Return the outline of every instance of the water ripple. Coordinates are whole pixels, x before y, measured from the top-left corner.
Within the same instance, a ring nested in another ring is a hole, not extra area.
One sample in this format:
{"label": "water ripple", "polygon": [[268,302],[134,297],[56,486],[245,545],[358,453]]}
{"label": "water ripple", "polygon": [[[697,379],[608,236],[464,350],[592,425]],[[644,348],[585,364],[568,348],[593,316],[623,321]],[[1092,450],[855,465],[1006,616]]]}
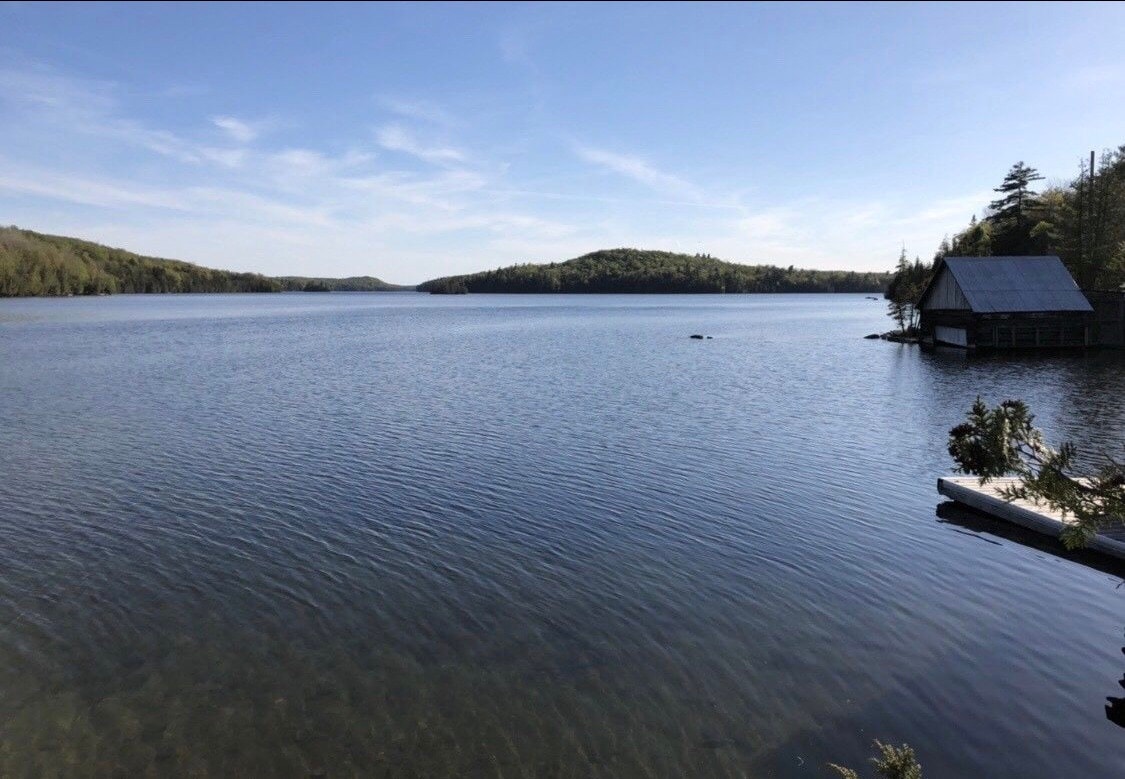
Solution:
{"label": "water ripple", "polygon": [[[801,766],[864,761],[871,737],[912,742],[933,775],[1117,775],[1125,744],[1101,710],[1122,672],[1120,575],[938,521],[934,478],[947,469],[944,436],[976,396],[1026,398],[1049,433],[1103,448],[1125,439],[1125,368],[1119,356],[994,360],[927,354],[858,337],[882,325],[882,309],[859,296],[433,298],[427,295],[119,297],[87,301],[0,301],[0,775],[62,774],[81,764],[92,773],[493,776],[807,775]],[[685,337],[702,330],[716,337],[702,344]]]}

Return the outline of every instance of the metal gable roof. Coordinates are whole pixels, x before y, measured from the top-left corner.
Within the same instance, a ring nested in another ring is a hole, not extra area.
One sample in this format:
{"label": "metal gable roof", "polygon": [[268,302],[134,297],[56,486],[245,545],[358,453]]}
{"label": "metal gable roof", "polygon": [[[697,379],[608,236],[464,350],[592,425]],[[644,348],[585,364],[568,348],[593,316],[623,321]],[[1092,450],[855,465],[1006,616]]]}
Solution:
{"label": "metal gable roof", "polygon": [[1092,308],[1059,258],[1055,256],[1032,257],[947,257],[943,260],[975,313],[1092,311]]}

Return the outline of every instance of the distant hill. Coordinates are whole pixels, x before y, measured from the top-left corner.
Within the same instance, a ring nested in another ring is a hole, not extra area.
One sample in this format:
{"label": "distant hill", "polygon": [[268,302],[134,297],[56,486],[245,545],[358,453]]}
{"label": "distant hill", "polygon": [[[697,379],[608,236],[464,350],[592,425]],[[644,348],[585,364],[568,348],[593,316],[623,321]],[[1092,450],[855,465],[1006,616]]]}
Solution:
{"label": "distant hill", "polygon": [[455,294],[464,292],[499,293],[726,293],[777,292],[882,292],[889,281],[890,273],[806,270],[765,265],[750,266],[723,261],[704,255],[691,255],[668,252],[622,248],[598,251],[561,263],[516,265],[491,271],[435,279],[419,285],[418,290],[439,294]]}
{"label": "distant hill", "polygon": [[356,292],[387,291],[397,291],[414,290],[415,286],[394,285],[372,276],[358,276],[360,277],[334,278],[288,277],[275,277],[285,291],[319,291]]}
{"label": "distant hill", "polygon": [[2,227],[0,231],[0,297],[79,295],[122,293],[238,292],[277,292],[312,288],[325,291],[410,289],[389,284],[373,277],[359,277],[344,279],[317,279],[293,277],[275,278],[253,273],[244,273],[213,269],[182,261],[144,256],[74,238],[42,234],[13,227]]}

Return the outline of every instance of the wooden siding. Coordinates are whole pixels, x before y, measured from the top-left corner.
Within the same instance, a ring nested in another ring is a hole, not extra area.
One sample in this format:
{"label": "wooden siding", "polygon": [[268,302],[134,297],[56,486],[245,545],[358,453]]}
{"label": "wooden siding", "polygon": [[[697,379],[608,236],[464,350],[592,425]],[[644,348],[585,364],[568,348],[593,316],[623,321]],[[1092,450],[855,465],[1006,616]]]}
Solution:
{"label": "wooden siding", "polygon": [[921,326],[923,336],[935,340],[938,327],[966,329],[968,347],[988,349],[1082,347],[1094,344],[1092,315],[1070,312],[1046,314],[1011,314],[975,315],[967,311],[922,311]]}
{"label": "wooden siding", "polygon": [[960,289],[948,267],[943,267],[938,277],[934,282],[923,304],[923,310],[970,310],[969,301]]}
{"label": "wooden siding", "polygon": [[1103,346],[1118,348],[1125,348],[1125,292],[1111,291],[1093,291],[1085,293],[1094,308],[1098,343]]}
{"label": "wooden siding", "polygon": [[1080,318],[1066,317],[1012,317],[1010,318],[982,319],[977,322],[974,344],[980,348],[1030,348],[1081,347],[1090,344],[1088,324]]}

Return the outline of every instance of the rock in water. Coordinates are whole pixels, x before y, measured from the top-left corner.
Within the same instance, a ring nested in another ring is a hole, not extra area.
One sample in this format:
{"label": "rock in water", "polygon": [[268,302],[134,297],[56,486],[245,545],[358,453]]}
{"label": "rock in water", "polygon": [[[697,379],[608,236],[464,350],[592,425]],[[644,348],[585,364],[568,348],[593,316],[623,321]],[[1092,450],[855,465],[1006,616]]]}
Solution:
{"label": "rock in water", "polygon": [[689,337],[692,339],[703,340],[704,336],[701,334],[693,334]]}
{"label": "rock in water", "polygon": [[880,334],[875,333],[864,336],[865,339],[877,339],[881,338]]}

